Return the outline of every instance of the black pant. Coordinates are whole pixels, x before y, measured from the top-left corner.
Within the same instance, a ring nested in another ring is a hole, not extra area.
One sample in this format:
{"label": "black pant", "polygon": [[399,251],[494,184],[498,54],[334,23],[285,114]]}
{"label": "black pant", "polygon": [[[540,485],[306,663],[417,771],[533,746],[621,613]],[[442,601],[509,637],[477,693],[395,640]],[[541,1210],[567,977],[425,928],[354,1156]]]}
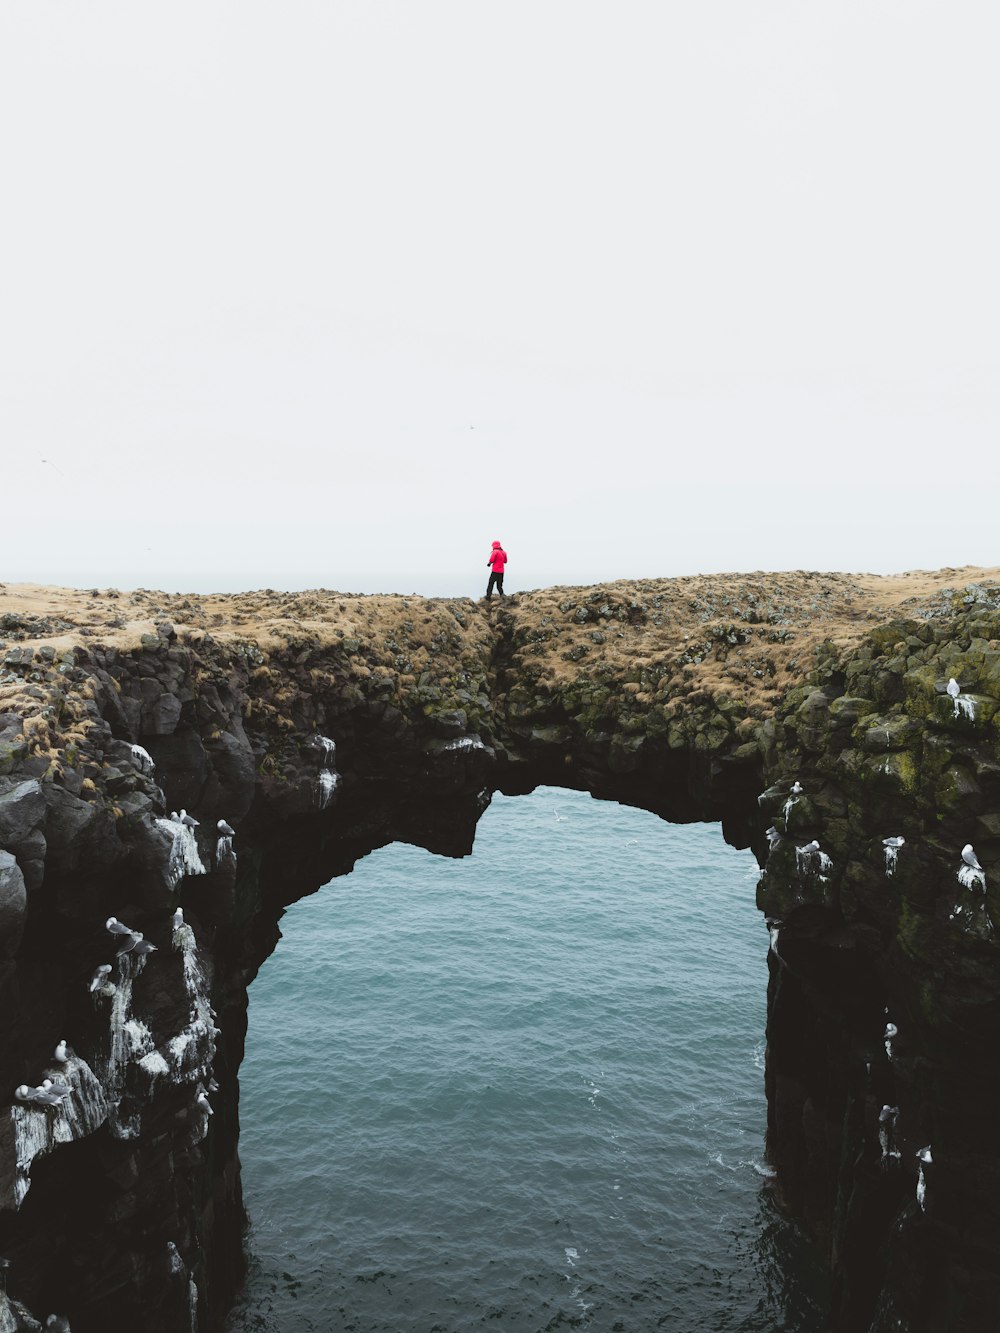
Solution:
{"label": "black pant", "polygon": [[490,599],[495,585],[501,597],[504,597],[503,586],[504,573],[491,572],[486,593],[486,599]]}

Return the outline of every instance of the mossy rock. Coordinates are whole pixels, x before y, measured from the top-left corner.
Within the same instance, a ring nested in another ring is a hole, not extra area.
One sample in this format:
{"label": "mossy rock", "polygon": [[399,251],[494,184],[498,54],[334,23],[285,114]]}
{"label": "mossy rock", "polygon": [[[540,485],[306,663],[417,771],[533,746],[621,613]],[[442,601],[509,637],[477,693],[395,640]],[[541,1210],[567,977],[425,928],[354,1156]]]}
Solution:
{"label": "mossy rock", "polygon": [[801,837],[807,833],[811,835],[820,822],[816,807],[811,798],[804,793],[797,796],[789,797],[774,817],[775,827],[792,838]]}
{"label": "mossy rock", "polygon": [[949,766],[958,761],[967,762],[971,768],[975,766],[975,755],[973,750],[954,735],[943,731],[933,732],[929,731],[923,740],[921,763],[925,784],[930,779],[937,779]]}
{"label": "mossy rock", "polygon": [[952,925],[966,934],[986,942],[993,942],[996,937],[992,919],[987,904],[985,895],[975,890],[969,890],[960,886],[954,907],[949,914],[949,920]]}
{"label": "mossy rock", "polygon": [[914,743],[922,734],[922,729],[918,723],[904,713],[876,719],[869,716],[855,729],[855,738],[863,750],[869,753],[882,754],[889,752],[912,748]]}
{"label": "mossy rock", "polygon": [[618,718],[617,727],[619,732],[630,735],[645,735],[649,730],[646,719],[643,715],[625,714]]}
{"label": "mossy rock", "polygon": [[436,733],[440,736],[452,738],[464,735],[468,729],[468,715],[466,710],[460,708],[432,711],[427,714]]}
{"label": "mossy rock", "polygon": [[875,654],[883,654],[895,648],[898,643],[906,643],[908,639],[917,636],[921,628],[920,623],[911,619],[896,619],[872,630],[865,638]]}
{"label": "mossy rock", "polygon": [[815,865],[811,868],[799,861],[795,839],[781,838],[771,848],[765,868],[758,883],[756,899],[758,908],[768,916],[783,918],[795,908],[806,904],[829,905],[831,893],[831,881],[819,874]]}
{"label": "mossy rock", "polygon": [[897,920],[896,938],[901,951],[910,958],[920,960],[933,959],[937,952],[939,941],[939,928],[933,917],[926,913],[915,911],[911,903],[904,899],[901,904],[899,916]]}
{"label": "mossy rock", "polygon": [[876,922],[880,930],[887,935],[895,930],[899,907],[892,880],[870,865],[855,860],[848,864],[840,885],[840,896],[841,910],[849,919],[861,914],[867,920]]}
{"label": "mossy rock", "polygon": [[725,721],[715,716],[706,726],[699,727],[694,736],[693,747],[698,753],[713,753],[727,748],[731,734],[731,729]]}
{"label": "mossy rock", "polygon": [[979,812],[982,799],[982,791],[971,771],[962,765],[955,764],[948,767],[940,777],[934,788],[934,798],[939,818],[946,816],[954,816],[958,818],[966,818],[971,814]]}
{"label": "mossy rock", "polygon": [[837,863],[844,864],[847,857],[847,849],[851,840],[852,828],[847,818],[825,818],[822,823],[820,840],[825,850]]}
{"label": "mossy rock", "polygon": [[933,664],[919,669],[908,671],[903,678],[903,699],[906,712],[912,717],[919,719],[927,719],[932,713],[940,696],[937,687],[941,678],[939,668]]}
{"label": "mossy rock", "polygon": [[998,703],[988,695],[963,693],[957,701],[946,694],[936,697],[929,719],[934,726],[959,733],[978,732],[988,728],[998,713]]}
{"label": "mossy rock", "polygon": [[782,712],[785,723],[790,724],[792,720],[790,715],[795,714],[798,710],[815,691],[815,687],[811,685],[803,685],[790,690],[783,701],[784,706]]}
{"label": "mossy rock", "polygon": [[824,725],[831,701],[828,695],[821,689],[812,689],[796,709],[797,717],[808,726]]}
{"label": "mossy rock", "polygon": [[975,683],[979,690],[995,699],[1000,701],[1000,652],[991,650],[984,655],[983,665]]}
{"label": "mossy rock", "polygon": [[1000,844],[1000,812],[988,812],[979,816],[977,820],[976,835],[979,841],[991,840]]}
{"label": "mossy rock", "polygon": [[770,850],[765,868],[757,882],[756,903],[759,910],[768,916],[782,918],[802,901],[796,877],[795,843],[789,839],[780,839]]}
{"label": "mossy rock", "polygon": [[881,794],[914,796],[920,788],[920,766],[914,754],[909,751],[899,751],[877,756],[856,756],[855,772],[876,797]]}
{"label": "mossy rock", "polygon": [[830,703],[828,712],[831,726],[836,728],[847,727],[853,728],[859,719],[877,711],[877,705],[873,700],[850,695],[844,695],[835,699]]}
{"label": "mossy rock", "polygon": [[667,735],[667,741],[668,745],[671,750],[682,750],[687,748],[688,740],[688,735],[687,730],[683,722],[674,720],[669,723]]}
{"label": "mossy rock", "polygon": [[790,782],[786,781],[769,787],[759,794],[757,799],[759,808],[772,820],[789,796]]}
{"label": "mossy rock", "polygon": [[27,753],[27,744],[23,742],[0,742],[0,775],[6,775],[12,772],[15,766]]}

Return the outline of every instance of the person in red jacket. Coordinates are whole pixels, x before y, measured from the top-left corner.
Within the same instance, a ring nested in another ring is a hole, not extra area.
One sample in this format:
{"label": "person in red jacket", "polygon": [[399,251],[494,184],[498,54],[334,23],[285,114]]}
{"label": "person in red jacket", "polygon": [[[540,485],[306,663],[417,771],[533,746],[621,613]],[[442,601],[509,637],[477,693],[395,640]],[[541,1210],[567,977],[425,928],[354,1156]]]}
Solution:
{"label": "person in red jacket", "polygon": [[491,570],[485,599],[490,600],[495,585],[500,596],[504,597],[503,584],[504,572],[507,556],[498,540],[494,540],[492,544],[492,550],[488,559],[488,565]]}

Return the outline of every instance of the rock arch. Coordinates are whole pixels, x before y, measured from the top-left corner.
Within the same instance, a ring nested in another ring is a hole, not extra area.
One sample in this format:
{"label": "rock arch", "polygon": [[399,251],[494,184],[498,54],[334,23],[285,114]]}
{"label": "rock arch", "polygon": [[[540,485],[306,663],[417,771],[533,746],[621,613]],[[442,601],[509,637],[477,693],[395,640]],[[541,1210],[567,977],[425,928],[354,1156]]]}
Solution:
{"label": "rock arch", "polygon": [[[491,790],[515,794],[547,782],[649,809],[669,820],[718,819],[733,845],[752,846],[763,869],[757,901],[771,925],[768,1045],[769,1146],[785,1201],[831,1254],[837,1329],[984,1329],[998,1308],[998,1065],[1000,970],[993,926],[1000,859],[1000,600],[993,586],[925,590],[907,606],[836,576],[801,576],[797,590],[759,575],[735,592],[727,580],[549,590],[486,614],[467,602],[267,595],[209,634],[210,608],[146,594],[152,620],[55,639],[31,623],[4,658],[0,750],[0,996],[8,1019],[0,1046],[4,1089],[65,1082],[69,1090],[59,1107],[15,1100],[0,1119],[0,1248],[25,1307],[72,1310],[75,1328],[186,1330],[223,1312],[240,1272],[237,1072],[245,1038],[247,984],[274,945],[279,911],[387,841],[406,840],[451,856],[467,853]],[[111,914],[145,935],[157,952],[118,960],[104,922]],[[0,1299],[0,1330],[27,1317]],[[851,621],[828,616],[829,598],[858,611]],[[90,979],[101,961],[115,970],[91,992]],[[183,808],[201,820],[194,830],[169,816]],[[58,1038],[69,1038],[69,1061],[52,1059]]]}

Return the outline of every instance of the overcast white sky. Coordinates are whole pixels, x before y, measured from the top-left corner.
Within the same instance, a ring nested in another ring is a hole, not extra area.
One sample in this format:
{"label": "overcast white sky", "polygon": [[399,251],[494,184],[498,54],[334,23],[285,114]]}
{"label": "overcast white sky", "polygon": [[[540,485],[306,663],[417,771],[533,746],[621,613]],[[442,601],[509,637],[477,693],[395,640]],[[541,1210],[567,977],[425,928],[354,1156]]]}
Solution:
{"label": "overcast white sky", "polygon": [[480,592],[494,536],[510,551],[509,586],[759,568],[897,569],[1000,561],[997,535],[1000,317],[997,12],[992,3],[855,0],[276,0],[182,1],[4,0],[0,8],[0,579],[202,590],[265,586]]}

